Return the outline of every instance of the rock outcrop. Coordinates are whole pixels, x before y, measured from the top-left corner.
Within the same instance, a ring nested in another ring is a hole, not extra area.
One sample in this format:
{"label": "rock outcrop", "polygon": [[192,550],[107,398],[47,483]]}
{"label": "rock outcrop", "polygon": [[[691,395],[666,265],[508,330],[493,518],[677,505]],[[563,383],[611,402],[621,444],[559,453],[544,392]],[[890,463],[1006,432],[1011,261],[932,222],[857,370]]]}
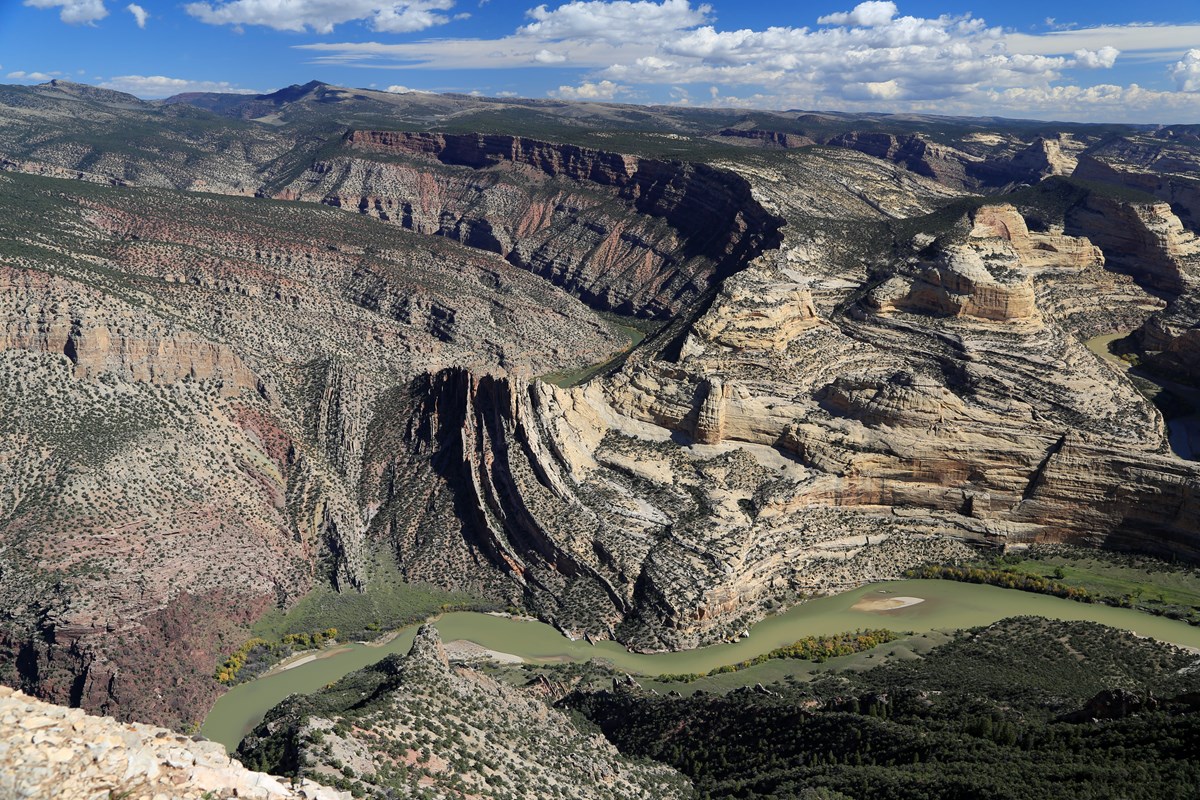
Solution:
{"label": "rock outcrop", "polygon": [[709,344],[733,350],[782,350],[804,330],[821,324],[810,289],[804,284],[798,283],[779,273],[765,275],[755,270],[732,276],[724,282],[711,311],[699,319],[683,348],[685,354],[691,350],[692,335]]}
{"label": "rock outcrop", "polygon": [[689,646],[724,637],[761,614],[768,600],[829,591],[856,581],[893,575],[924,559],[953,557],[960,539],[1000,544],[1056,540],[1200,555],[1200,505],[1194,500],[1200,469],[1166,453],[1161,417],[1129,383],[1081,345],[1057,314],[1087,281],[1102,283],[1105,258],[1090,242],[1055,229],[1032,231],[1014,207],[1001,205],[973,211],[959,238],[920,253],[917,264],[899,266],[910,302],[883,305],[876,291],[844,289],[849,298],[823,313],[795,280],[800,268],[763,258],[730,280],[696,321],[669,326],[605,379],[570,390],[462,374],[435,376],[419,388],[425,410],[411,426],[460,494],[455,507],[472,510],[462,536],[519,580],[525,602],[566,630],[615,637],[646,648]]}
{"label": "rock outcrop", "polygon": [[229,396],[257,387],[259,379],[238,356],[227,347],[204,338],[173,321],[165,320],[131,304],[116,304],[102,292],[83,285],[29,269],[16,269],[0,265],[0,350],[23,350],[45,354],[63,354],[70,362],[76,379],[94,379],[107,374],[123,381],[170,385],[182,380],[211,382]]}
{"label": "rock outcrop", "polygon": [[755,255],[778,244],[781,221],[754,201],[748,182],[735,174],[700,164],[661,161],[509,136],[473,134],[437,134],[355,130],[345,136],[343,153],[313,163],[308,171],[277,193],[281,198],[314,200],[373,216],[417,232],[448,237],[472,247],[498,253],[511,262],[573,292],[593,306],[641,316],[664,317],[676,314],[700,296],[716,281],[733,273]]}
{"label": "rock outcrop", "polygon": [[852,132],[836,136],[825,143],[830,146],[849,148],[883,160],[893,161],[918,174],[931,178],[939,183],[957,188],[975,188],[981,183],[977,173],[988,169],[985,159],[950,146],[935,143],[919,135],[900,135],[888,133],[870,133]]}
{"label": "rock outcrop", "polygon": [[719,136],[727,138],[746,140],[751,143],[764,147],[773,147],[789,149],[811,146],[817,143],[814,140],[806,136],[798,134],[758,129],[748,129],[728,128],[720,131]]}
{"label": "rock outcrop", "polygon": [[868,302],[880,313],[900,310],[942,316],[962,316],[1009,323],[1037,318],[1032,276],[993,268],[972,248],[957,248],[947,253],[943,263],[924,271],[912,279],[899,276],[892,277],[871,291]]}
{"label": "rock outcrop", "polygon": [[1077,178],[1117,185],[1148,193],[1170,204],[1173,211],[1185,219],[1194,231],[1200,223],[1200,188],[1196,185],[1194,176],[1200,163],[1200,155],[1196,151],[1194,136],[1178,129],[1166,128],[1150,134],[1109,139],[1081,156],[1073,175]]}
{"label": "rock outcrop", "polygon": [[239,758],[281,774],[299,774],[351,789],[357,797],[365,793],[406,796],[422,793],[444,796],[546,798],[676,798],[690,795],[690,784],[669,767],[628,761],[599,733],[584,733],[562,712],[554,709],[536,695],[500,683],[472,669],[448,664],[436,628],[422,626],[407,657],[391,656],[308,697],[294,696],[272,710],[239,748]]}
{"label": "rock outcrop", "polygon": [[990,137],[1005,145],[994,150],[987,146],[989,136],[963,137],[953,144],[932,140],[921,134],[875,133],[854,131],[829,138],[826,145],[854,149],[872,156],[897,163],[914,172],[931,178],[946,186],[990,193],[1013,185],[1034,184],[1047,177],[1072,174],[1087,143],[1076,139],[1070,134],[1060,133],[1037,136],[1029,143],[1010,137],[994,135]]}
{"label": "rock outcrop", "polygon": [[1065,235],[1063,228],[1056,226],[1044,231],[1031,231],[1023,215],[1011,204],[985,204],[973,214],[970,236],[971,244],[985,256],[1015,255],[1020,270],[1037,273],[1045,269],[1064,270],[1083,270],[1105,266],[1103,250],[1086,238]]}
{"label": "rock outcrop", "polygon": [[[627,108],[352,91],[314,83],[255,98],[202,98],[196,102],[237,119],[268,117],[256,142],[241,142],[252,123],[225,121],[183,103],[159,107],[67,87],[0,87],[0,253],[0,608],[0,680],[59,700],[184,727],[216,696],[213,666],[244,639],[250,620],[323,584],[348,592],[369,587],[373,550],[388,548],[403,576],[522,605],[567,631],[658,650],[723,640],[783,604],[969,553],[964,542],[1068,541],[1197,556],[1196,466],[1170,454],[1162,417],[1125,376],[1084,348],[1080,338],[1143,325],[1139,339],[1173,364],[1200,363],[1195,356],[1197,243],[1188,230],[1188,130],[1125,130],[1127,142],[1039,125],[782,113],[780,128],[835,147],[716,147],[714,129],[770,130],[772,115],[645,109],[633,134]],[[1164,176],[1144,194],[1058,177],[1093,156],[1118,171]],[[593,308],[657,318],[665,323],[632,352]],[[509,134],[531,109],[564,119],[557,145]],[[619,140],[578,120],[617,120],[642,157],[582,145]],[[477,113],[497,134],[442,134],[380,130],[437,124],[463,129]],[[571,389],[529,378],[601,364],[594,380]],[[692,136],[720,157],[711,165],[671,161]],[[110,146],[131,120],[155,134]],[[963,196],[1039,182],[993,202]],[[254,198],[148,189],[176,186]],[[776,134],[745,141],[796,143]]]}
{"label": "rock outcrop", "polygon": [[1200,241],[1194,233],[1186,229],[1167,203],[1129,201],[1094,192],[1088,194],[1084,202],[1071,209],[1066,216],[1067,229],[1070,233],[1085,236],[1103,250],[1108,264],[1127,272],[1153,289],[1174,294],[1182,292],[1185,282],[1200,280]]}
{"label": "rock outcrop", "polygon": [[91,716],[80,710],[45,703],[0,685],[0,795],[15,800],[51,798],[58,800],[92,800],[96,798],[203,800],[246,798],[253,800],[349,800],[351,793],[338,791],[304,778],[293,780],[250,771],[228,756],[221,744],[186,737],[172,731],[138,723],[119,723],[111,718]]}

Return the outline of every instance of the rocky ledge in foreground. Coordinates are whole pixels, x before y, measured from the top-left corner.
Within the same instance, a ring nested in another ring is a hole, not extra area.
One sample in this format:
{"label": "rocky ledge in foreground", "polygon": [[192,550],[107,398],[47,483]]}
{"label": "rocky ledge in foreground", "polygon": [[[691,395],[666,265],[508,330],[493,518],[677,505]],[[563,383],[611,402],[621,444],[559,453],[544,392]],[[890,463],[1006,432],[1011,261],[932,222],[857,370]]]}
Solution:
{"label": "rocky ledge in foreground", "polygon": [[102,800],[119,797],[129,800],[192,800],[198,798],[253,798],[260,800],[347,800],[351,796],[304,779],[295,782],[248,770],[228,757],[220,743],[197,741],[165,729],[141,724],[121,724],[111,718],[88,715],[81,710],[45,703],[0,685],[0,797],[31,800],[44,798]]}

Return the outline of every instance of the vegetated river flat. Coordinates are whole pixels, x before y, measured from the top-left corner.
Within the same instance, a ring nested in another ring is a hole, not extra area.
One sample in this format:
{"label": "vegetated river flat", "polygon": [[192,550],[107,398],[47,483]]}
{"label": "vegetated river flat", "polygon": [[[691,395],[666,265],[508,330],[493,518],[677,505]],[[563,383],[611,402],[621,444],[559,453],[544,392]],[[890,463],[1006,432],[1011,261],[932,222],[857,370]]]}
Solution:
{"label": "vegetated river flat", "polygon": [[[544,623],[469,612],[447,613],[435,622],[443,641],[468,640],[493,650],[514,654],[532,662],[603,659],[626,671],[648,675],[700,672],[748,659],[808,636],[879,627],[902,631],[948,630],[986,625],[1009,616],[1033,615],[1062,620],[1090,620],[1174,644],[1200,648],[1200,628],[1133,610],[1079,602],[991,586],[936,580],[908,580],[872,584],[846,593],[807,601],[784,613],[764,619],[751,629],[751,636],[734,643],[720,644],[689,651],[651,654],[631,653],[614,642],[571,641]],[[383,646],[351,644],[327,650],[318,658],[237,686],[222,696],[203,724],[200,733],[232,750],[274,705],[293,693],[312,692],[391,653],[405,653],[411,645],[416,627],[411,625]],[[851,607],[867,596],[923,598],[923,602],[887,611],[856,610]]]}

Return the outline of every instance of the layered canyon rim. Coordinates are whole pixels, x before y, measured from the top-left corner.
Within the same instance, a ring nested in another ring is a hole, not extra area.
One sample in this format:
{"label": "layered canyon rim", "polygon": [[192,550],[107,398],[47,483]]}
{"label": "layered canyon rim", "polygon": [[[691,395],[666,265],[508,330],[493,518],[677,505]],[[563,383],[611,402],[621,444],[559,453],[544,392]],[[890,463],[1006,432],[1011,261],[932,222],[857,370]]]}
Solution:
{"label": "layered canyon rim", "polygon": [[[1186,416],[1148,389],[1168,381],[1179,401],[1200,376],[1198,128],[1037,123],[943,117],[763,112],[390,93],[309,83],[266,95],[187,94],[159,102],[57,80],[0,89],[0,672],[0,681],[45,700],[179,729],[197,725],[222,689],[213,675],[263,617],[289,610],[315,591],[368,596],[380,580],[402,579],[529,612],[568,633],[649,650],[691,648],[725,640],[782,606],[993,548],[1048,542],[1141,552],[1190,562],[1200,556],[1200,472],[1163,417]],[[1116,332],[1137,369],[1131,374],[1086,347],[1088,339]]]}

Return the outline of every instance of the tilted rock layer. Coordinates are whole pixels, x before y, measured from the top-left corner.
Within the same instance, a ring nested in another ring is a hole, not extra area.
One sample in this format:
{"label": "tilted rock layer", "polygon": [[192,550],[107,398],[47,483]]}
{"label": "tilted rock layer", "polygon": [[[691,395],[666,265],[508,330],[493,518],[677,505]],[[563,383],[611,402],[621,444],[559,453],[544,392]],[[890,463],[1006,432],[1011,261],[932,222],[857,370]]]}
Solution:
{"label": "tilted rock layer", "polygon": [[386,422],[395,389],[429,366],[464,364],[541,373],[607,357],[625,342],[576,299],[496,257],[447,242],[419,242],[411,235],[320,207],[292,208],[255,200],[118,189],[0,174],[5,249],[0,254],[0,561],[0,604],[10,613],[0,625],[0,673],[5,681],[63,703],[182,726],[197,723],[221,689],[212,676],[221,654],[237,648],[254,618],[325,583],[353,592],[363,585],[371,506],[358,500],[368,442]]}

